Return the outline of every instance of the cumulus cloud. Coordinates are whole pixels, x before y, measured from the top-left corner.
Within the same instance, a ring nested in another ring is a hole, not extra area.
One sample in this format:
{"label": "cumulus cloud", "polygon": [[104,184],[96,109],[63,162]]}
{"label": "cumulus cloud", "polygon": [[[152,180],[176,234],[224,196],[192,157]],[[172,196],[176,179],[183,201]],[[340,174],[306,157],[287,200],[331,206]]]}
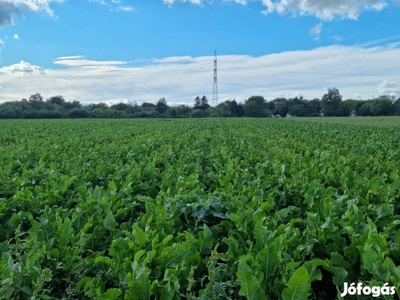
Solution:
{"label": "cumulus cloud", "polygon": [[398,78],[392,78],[383,80],[379,85],[378,88],[378,90],[380,94],[391,95],[400,95],[400,77],[396,77]]}
{"label": "cumulus cloud", "polygon": [[3,26],[9,24],[13,24],[12,14],[16,14],[20,16],[21,16],[21,14],[18,8],[14,2],[2,1],[0,3],[0,26]]}
{"label": "cumulus cloud", "polygon": [[21,8],[26,9],[33,11],[43,11],[53,17],[54,13],[49,6],[51,2],[62,2],[65,0],[8,0],[6,1],[0,1],[0,26],[9,25],[13,25],[13,19],[12,17],[14,14],[22,17]]}
{"label": "cumulus cloud", "polygon": [[14,34],[13,38],[17,40],[19,40],[20,39],[18,34]]}
{"label": "cumulus cloud", "polygon": [[[231,2],[243,5],[245,5],[251,1],[259,1],[264,5],[266,9],[262,11],[265,14],[277,13],[282,15],[286,14],[299,15],[313,15],[323,20],[331,20],[337,17],[341,18],[356,19],[363,11],[368,10],[380,11],[389,5],[387,0],[309,0],[222,0],[225,2]],[[200,5],[205,1],[203,0],[163,0],[164,4],[171,6],[177,2],[190,3]],[[391,3],[396,4],[400,4],[400,0],[391,0]]]}
{"label": "cumulus cloud", "polygon": [[18,75],[22,76],[26,75],[37,74],[43,75],[46,74],[46,70],[38,66],[33,65],[27,62],[21,61],[19,63],[8,66],[0,68],[0,73],[7,74]]}
{"label": "cumulus cloud", "polygon": [[[239,102],[253,95],[262,95],[270,100],[280,96],[291,97],[300,94],[307,99],[320,98],[326,92],[326,88],[337,87],[344,99],[353,98],[356,93],[362,99],[371,99],[383,94],[395,93],[400,97],[400,80],[398,70],[400,70],[400,48],[391,46],[370,47],[333,45],[309,50],[291,51],[254,57],[246,55],[219,55],[218,60],[218,85],[220,99],[234,98]],[[78,99],[81,103],[120,101],[130,99],[140,103],[145,101],[154,103],[163,96],[171,104],[185,103],[192,104],[196,95],[204,95],[212,99],[213,67],[214,56],[192,57],[188,56],[159,58],[143,62],[133,63],[121,61],[102,61],[90,60],[80,55],[60,57],[54,60],[54,68],[43,69],[25,62],[0,69],[0,77],[2,89],[2,99],[18,100],[39,91],[44,97],[61,94],[68,100]],[[42,76],[45,70],[47,76]],[[30,75],[16,77],[22,74]]]}
{"label": "cumulus cloud", "polygon": [[275,12],[280,14],[291,13],[297,15],[314,15],[323,20],[331,20],[336,17],[339,17],[353,19],[357,19],[360,14],[363,10],[371,10],[380,11],[385,8],[388,4],[385,0],[337,0],[333,1],[329,0],[262,0],[262,3],[266,6],[266,10],[262,13],[269,14]]}

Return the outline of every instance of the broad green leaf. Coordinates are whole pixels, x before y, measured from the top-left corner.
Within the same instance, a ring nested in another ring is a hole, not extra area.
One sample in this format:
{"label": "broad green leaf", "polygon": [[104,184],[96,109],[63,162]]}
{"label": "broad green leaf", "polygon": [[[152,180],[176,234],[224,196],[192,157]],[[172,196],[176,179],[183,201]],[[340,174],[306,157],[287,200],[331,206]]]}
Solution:
{"label": "broad green leaf", "polygon": [[99,298],[99,300],[114,300],[118,299],[118,298],[122,293],[123,292],[119,289],[113,288],[110,289],[106,291],[108,292],[103,293]]}
{"label": "broad green leaf", "polygon": [[295,271],[289,280],[287,284],[287,288],[284,289],[282,293],[282,300],[307,300],[311,287],[309,274],[304,266],[302,266]]}
{"label": "broad green leaf", "polygon": [[137,224],[133,224],[133,235],[138,246],[141,248],[144,246],[147,241],[147,237],[145,233]]}
{"label": "broad green leaf", "polygon": [[116,226],[117,221],[116,223],[114,216],[110,210],[107,214],[105,219],[104,220],[104,224],[105,228],[109,230],[113,230]]}
{"label": "broad green leaf", "polygon": [[270,234],[266,234],[267,236],[265,240],[264,250],[263,248],[256,256],[261,266],[261,270],[264,274],[264,279],[267,283],[269,279],[274,277],[275,271],[277,269],[277,265],[279,264],[277,253],[275,246],[274,239]]}
{"label": "broad green leaf", "polygon": [[209,254],[212,248],[213,242],[212,233],[209,227],[205,224],[203,224],[203,231],[200,231],[199,234],[199,238],[197,242],[197,244],[198,250],[200,255],[205,254]]}
{"label": "broad green leaf", "polygon": [[265,292],[261,288],[260,282],[256,278],[252,269],[248,266],[246,262],[240,259],[237,274],[236,272],[237,277],[237,281],[240,285],[239,295],[246,297],[247,300],[263,300],[267,299]]}

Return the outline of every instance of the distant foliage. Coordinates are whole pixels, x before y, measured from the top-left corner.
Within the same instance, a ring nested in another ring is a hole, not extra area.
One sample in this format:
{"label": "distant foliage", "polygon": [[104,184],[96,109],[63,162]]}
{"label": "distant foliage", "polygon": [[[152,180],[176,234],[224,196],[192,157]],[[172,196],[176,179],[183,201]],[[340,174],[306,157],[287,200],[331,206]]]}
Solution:
{"label": "distant foliage", "polygon": [[71,102],[67,101],[60,95],[53,96],[45,101],[40,93],[33,94],[28,99],[22,99],[21,101],[7,102],[0,104],[0,119],[33,118],[150,118],[227,117],[255,117],[259,118],[270,117],[284,117],[288,116],[303,117],[334,116],[391,116],[400,115],[400,98],[396,100],[393,96],[382,95],[374,99],[364,100],[357,100],[351,99],[343,100],[338,89],[332,88],[319,99],[306,100],[302,95],[291,98],[278,98],[268,101],[262,96],[250,96],[244,103],[233,100],[226,100],[213,107],[209,104],[206,96],[196,96],[192,106],[186,105],[169,106],[166,99],[162,97],[156,103],[144,102],[140,105],[124,103],[118,103],[110,106],[106,103],[93,103],[86,106],[75,100]]}

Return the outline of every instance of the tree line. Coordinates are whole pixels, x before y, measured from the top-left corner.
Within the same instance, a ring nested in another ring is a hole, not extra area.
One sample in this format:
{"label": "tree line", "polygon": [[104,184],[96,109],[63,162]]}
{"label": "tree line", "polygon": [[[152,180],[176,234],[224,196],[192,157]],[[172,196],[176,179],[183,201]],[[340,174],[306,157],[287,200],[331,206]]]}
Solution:
{"label": "tree line", "polygon": [[227,100],[214,107],[210,106],[206,96],[195,98],[192,106],[187,105],[169,106],[165,98],[159,99],[156,104],[145,102],[140,105],[122,103],[114,104],[110,106],[105,103],[90,104],[86,106],[77,101],[68,102],[61,95],[53,96],[44,100],[40,93],[33,94],[29,98],[0,104],[0,118],[4,119],[43,118],[136,118],[169,117],[173,118],[198,117],[281,117],[292,116],[303,117],[326,116],[348,116],[352,115],[363,116],[387,116],[400,115],[400,98],[396,99],[392,96],[383,95],[374,99],[364,100],[347,99],[343,101],[338,88],[332,88],[320,99],[316,98],[311,100],[304,99],[301,95],[293,98],[277,98],[269,102],[262,96],[251,96],[242,103],[234,100]]}

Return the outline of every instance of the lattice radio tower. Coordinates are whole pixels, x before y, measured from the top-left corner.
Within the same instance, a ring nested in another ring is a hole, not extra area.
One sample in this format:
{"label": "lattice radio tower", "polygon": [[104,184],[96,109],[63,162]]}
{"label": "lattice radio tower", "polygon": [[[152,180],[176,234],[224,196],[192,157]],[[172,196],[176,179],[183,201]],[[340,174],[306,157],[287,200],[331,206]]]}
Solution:
{"label": "lattice radio tower", "polygon": [[213,106],[217,106],[218,104],[218,91],[217,74],[217,54],[215,49],[214,62],[214,71],[213,88]]}

